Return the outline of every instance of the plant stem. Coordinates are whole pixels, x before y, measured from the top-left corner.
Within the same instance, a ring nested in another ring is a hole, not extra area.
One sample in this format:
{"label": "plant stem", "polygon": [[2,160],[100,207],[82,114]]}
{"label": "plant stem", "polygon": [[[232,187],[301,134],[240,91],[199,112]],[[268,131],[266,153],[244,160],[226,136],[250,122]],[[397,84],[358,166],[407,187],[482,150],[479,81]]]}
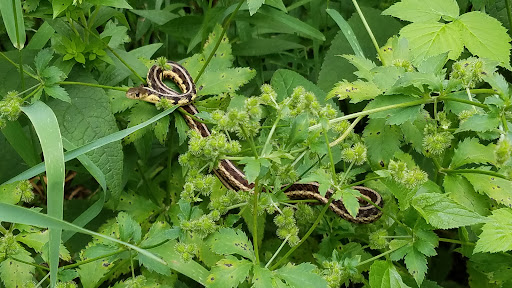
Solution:
{"label": "plant stem", "polygon": [[481,174],[493,176],[504,179],[508,180],[509,178],[503,175],[496,172],[486,170],[472,169],[449,169],[443,168],[439,171],[441,172],[453,174],[466,174],[464,173],[473,174]]}
{"label": "plant stem", "polygon": [[241,6],[245,1],[246,0],[240,0],[239,4],[237,6],[228,19],[225,23],[221,34],[215,45],[213,50],[212,50],[205,63],[194,80],[195,83],[197,83],[204,72],[209,63],[218,49],[219,46],[226,32],[229,27],[231,21],[237,13]]}
{"label": "plant stem", "polygon": [[508,131],[508,126],[505,114],[502,110],[501,117],[501,119],[503,127],[504,132],[507,133]]}
{"label": "plant stem", "polygon": [[37,80],[39,80],[39,78],[35,75],[34,75],[27,71],[20,68],[20,65],[19,65],[6,56],[3,52],[0,52],[0,56],[4,57],[7,61],[21,71],[22,71],[29,76]]}
{"label": "plant stem", "polygon": [[393,249],[389,250],[371,258],[361,262],[360,263],[356,265],[356,267],[364,265],[382,257],[391,253],[409,244],[410,243],[405,243],[405,244]]}
{"label": "plant stem", "polygon": [[263,157],[266,155],[265,151],[270,142],[271,139],[274,133],[278,123],[280,120],[280,112],[276,119],[271,129],[264,145],[261,151],[261,157]]}
{"label": "plant stem", "polygon": [[77,85],[95,87],[100,88],[114,90],[123,91],[125,92],[129,90],[129,88],[127,87],[120,87],[108,86],[99,84],[83,82],[63,81],[61,82],[57,82],[57,84],[62,85]]}
{"label": "plant stem", "polygon": [[276,251],[268,262],[265,266],[265,268],[269,268],[268,267],[270,264],[275,258],[279,253],[287,242],[289,238],[292,235],[288,235],[284,240],[277,250]]}
{"label": "plant stem", "polygon": [[[331,124],[354,118],[361,116],[364,116],[379,112],[393,109],[413,106],[431,103],[433,103],[435,99],[429,98],[426,99],[422,99],[403,103],[395,104],[377,108],[366,110],[359,112],[354,113],[333,119],[329,120],[329,124]],[[320,128],[322,124],[317,124],[309,127],[309,132]]]}
{"label": "plant stem", "polygon": [[254,201],[253,206],[253,233],[252,231],[254,249],[255,257],[255,264],[259,266],[259,257],[258,240],[257,236],[258,232],[258,217],[257,213],[258,203],[259,190],[261,189],[259,183],[258,179],[256,179],[255,184],[255,186],[253,196]]}
{"label": "plant stem", "polygon": [[331,197],[326,204],[325,204],[320,213],[313,224],[310,228],[302,238],[297,245],[293,246],[279,261],[270,268],[270,270],[274,270],[275,269],[283,262],[298,248],[299,248],[312,233],[316,228],[322,218],[326,212],[328,208],[334,199],[335,198]]}
{"label": "plant stem", "polygon": [[244,137],[249,143],[254,154],[256,159],[260,158],[256,148],[253,138],[248,136],[248,134],[244,126],[240,126],[242,133]]}
{"label": "plant stem", "polygon": [[455,98],[443,96],[439,96],[438,98],[440,98],[437,100],[447,101],[451,101],[463,103],[482,108],[487,108],[487,105],[473,101],[471,101],[464,99]]}
{"label": "plant stem", "polygon": [[327,147],[328,154],[331,166],[330,164],[330,166],[332,175],[332,179],[334,179],[336,173],[335,170],[335,165],[330,145],[329,146],[328,132],[326,128],[324,128],[323,131],[324,136]]}
{"label": "plant stem", "polygon": [[439,241],[450,243],[458,244],[463,245],[468,245],[475,246],[476,244],[477,243],[468,242],[464,242],[459,240],[453,239],[443,238],[439,238]]}
{"label": "plant stem", "polygon": [[88,263],[92,262],[105,258],[122,253],[123,252],[128,250],[126,248],[122,248],[120,249],[119,249],[110,253],[99,256],[93,258],[89,258],[86,260],[82,261],[72,264],[60,267],[60,269],[64,270],[67,269],[72,269]]}
{"label": "plant stem", "polygon": [[360,116],[356,118],[346,130],[340,137],[328,145],[331,147],[333,147],[343,141],[350,133],[354,128],[356,125],[364,116]]}
{"label": "plant stem", "polygon": [[385,66],[386,64],[384,60],[384,58],[381,53],[380,48],[363,14],[356,0],[352,0],[356,10],[360,17],[366,30],[370,37],[378,55],[383,65]]}
{"label": "plant stem", "polygon": [[46,271],[50,271],[50,268],[44,266],[29,262],[13,257],[8,257],[11,259],[18,262],[38,268]]}

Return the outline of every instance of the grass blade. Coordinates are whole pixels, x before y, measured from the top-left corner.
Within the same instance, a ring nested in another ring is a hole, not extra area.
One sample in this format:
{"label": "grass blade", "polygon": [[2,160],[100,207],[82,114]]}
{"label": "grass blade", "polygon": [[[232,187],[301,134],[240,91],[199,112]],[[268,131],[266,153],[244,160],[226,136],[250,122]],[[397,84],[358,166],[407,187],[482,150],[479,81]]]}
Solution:
{"label": "grass blade", "polygon": [[284,25],[293,29],[300,35],[304,36],[308,38],[320,40],[325,42],[325,36],[319,31],[313,27],[303,22],[298,19],[287,14],[279,10],[264,6],[257,11],[260,13],[276,20]]}
{"label": "grass blade", "polygon": [[357,56],[365,58],[363,51],[352,29],[348,23],[336,10],[330,9],[326,9],[326,11],[336,23],[339,27],[342,32],[352,48],[354,52]]}
{"label": "grass blade", "polygon": [[21,0],[0,0],[0,8],[4,24],[8,35],[14,47],[20,50],[24,47],[26,39],[25,29],[22,10],[21,5]]}
{"label": "grass blade", "polygon": [[[47,180],[47,211],[48,215],[56,219],[62,219],[63,215],[63,202],[65,174],[65,170],[62,139],[56,116],[50,108],[40,100],[29,106],[22,107],[22,111],[28,116],[39,138],[45,161]],[[52,287],[56,286],[59,260],[59,252],[62,230],[59,228],[52,228],[49,232],[49,255],[50,279]]]}

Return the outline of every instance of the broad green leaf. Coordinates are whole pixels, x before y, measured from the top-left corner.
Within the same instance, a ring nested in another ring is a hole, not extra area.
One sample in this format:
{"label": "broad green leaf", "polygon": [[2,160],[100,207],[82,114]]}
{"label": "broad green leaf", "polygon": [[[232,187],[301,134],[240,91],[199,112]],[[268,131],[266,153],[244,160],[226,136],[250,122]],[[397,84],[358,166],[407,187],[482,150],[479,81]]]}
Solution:
{"label": "broad green leaf", "polygon": [[52,3],[53,12],[53,16],[54,20],[58,16],[70,6],[73,2],[73,0],[53,0]]}
{"label": "broad green leaf", "polygon": [[273,281],[279,281],[279,279],[274,278],[274,277],[271,271],[266,268],[261,267],[257,265],[255,265],[253,269],[253,288],[268,288],[275,287],[278,285],[273,285]]}
{"label": "broad green leaf", "polygon": [[360,207],[359,202],[357,197],[361,196],[361,193],[354,189],[346,188],[348,189],[343,189],[341,192],[341,199],[343,200],[343,204],[351,216],[355,218],[357,215]]}
{"label": "broad green leaf", "polygon": [[[415,120],[421,112],[424,105],[420,105],[398,108],[370,114],[369,117],[372,118],[382,118],[386,119],[386,125],[400,125],[406,122]],[[417,100],[415,97],[406,95],[381,95],[371,102],[365,107],[365,110],[373,109]]]}
{"label": "broad green leaf", "polygon": [[288,27],[293,29],[296,33],[302,36],[318,40],[325,41],[325,36],[318,30],[306,23],[301,21],[297,18],[291,16],[283,12],[267,6],[262,6],[258,11],[262,14],[269,17],[278,22]]}
{"label": "broad green leaf", "polygon": [[510,272],[512,269],[512,265],[510,259],[510,254],[506,253],[496,253],[492,254],[488,253],[476,253],[470,257],[468,262],[469,281],[470,287],[494,288],[503,287],[509,287],[512,283],[512,275]]}
{"label": "broad green leaf", "polygon": [[[0,263],[0,279],[4,284],[6,288],[26,287],[27,283],[32,283],[33,279],[34,281],[35,266],[20,262],[17,261],[10,258],[8,258],[1,262]],[[17,259],[24,261],[28,263],[33,263],[36,261],[31,257],[30,253],[20,246],[18,250],[15,255],[10,255]]]}
{"label": "broad green leaf", "polygon": [[132,7],[125,1],[127,0],[86,0],[90,3],[95,5],[108,6],[116,8],[132,9]]}
{"label": "broad green leaf", "polygon": [[340,56],[344,58],[357,68],[357,71],[353,73],[359,77],[359,78],[363,78],[369,81],[373,79],[373,74],[371,70],[376,67],[376,64],[372,61],[366,58],[353,55],[342,55]]}
{"label": "broad green leaf", "polygon": [[247,0],[247,1],[249,12],[251,16],[257,12],[260,7],[264,4],[265,0]]}
{"label": "broad green leaf", "polygon": [[[119,202],[115,208],[116,209],[118,211],[125,211],[138,222],[142,222],[156,212],[158,208],[148,197],[144,197],[132,191],[120,195]],[[115,209],[109,202],[107,208]]]}
{"label": "broad green leaf", "polygon": [[378,96],[383,92],[372,82],[366,82],[359,80],[353,82],[349,82],[345,80],[341,81],[343,82],[338,82],[332,90],[328,93],[327,98],[328,99],[335,97],[338,97],[339,101],[348,98],[349,98],[351,103],[357,103],[366,100],[370,100]]}
{"label": "broad green leaf", "polygon": [[368,149],[368,158],[371,165],[380,169],[388,165],[389,161],[400,148],[400,140],[402,137],[400,131],[394,126],[385,125],[386,119],[370,119],[368,124],[365,128],[363,134],[363,139]]}
{"label": "broad green leaf", "polygon": [[116,25],[113,21],[109,21],[106,25],[103,31],[100,35],[101,38],[110,37],[109,41],[108,42],[108,46],[112,48],[117,48],[122,45],[123,45],[128,42],[130,42],[130,39],[127,33],[128,28],[120,25]]}
{"label": "broad green leaf", "polygon": [[0,0],[0,9],[3,20],[4,25],[10,40],[14,47],[19,50],[23,49],[26,41],[25,24],[23,17],[23,11],[21,7],[21,0]]}
{"label": "broad green leaf", "polygon": [[53,57],[53,52],[51,49],[47,48],[43,49],[38,52],[34,59],[34,63],[36,70],[37,71],[41,72],[46,68]]}
{"label": "broad green leaf", "polygon": [[[16,235],[16,240],[24,244],[33,249],[38,253],[42,253],[42,257],[44,261],[48,261],[48,247],[44,246],[49,242],[49,230],[44,230],[36,231],[38,230],[33,228],[28,232],[22,232]],[[65,261],[70,261],[71,259],[69,252],[63,244],[61,243],[59,250],[59,258]]]}
{"label": "broad green leaf", "polygon": [[403,0],[394,4],[383,12],[384,15],[390,15],[401,19],[402,20],[413,22],[434,22],[443,18],[446,20],[452,20],[459,16],[459,7],[456,0],[433,0],[429,1],[415,0]]}
{"label": "broad green leaf", "polygon": [[[59,121],[63,136],[73,144],[78,147],[118,131],[118,127],[112,114],[108,98],[104,90],[99,88],[73,85],[66,87],[72,101],[68,103],[60,101],[53,101],[49,102],[50,107],[54,110]],[[97,149],[93,152],[86,155],[102,171],[106,178],[107,186],[112,192],[113,199],[117,200],[121,191],[122,180],[123,158],[122,146],[120,142],[114,142]],[[70,81],[87,82],[95,82],[84,70],[75,75]]]}
{"label": "broad green leaf", "polygon": [[212,268],[211,273],[206,280],[206,287],[211,288],[221,288],[236,287],[246,279],[249,275],[250,270],[252,269],[253,265],[252,263],[246,260],[239,260],[232,256],[227,256],[226,258],[219,261],[216,266]]}
{"label": "broad green leaf", "polygon": [[247,157],[239,161],[240,162],[238,163],[245,164],[244,168],[244,172],[249,183],[253,183],[259,175],[261,170],[262,162],[258,159],[253,158],[249,157]]}
{"label": "broad green leaf", "polygon": [[122,241],[136,243],[140,242],[141,238],[141,228],[139,224],[128,214],[124,212],[120,212],[116,218],[116,222],[118,223],[119,229],[119,233],[120,231],[119,237]]}
{"label": "broad green leaf", "polygon": [[336,23],[340,29],[340,30],[348,41],[353,51],[356,56],[354,57],[359,57],[364,58],[364,54],[358,41],[352,29],[346,20],[340,15],[338,11],[331,9],[327,8],[326,11]]}
{"label": "broad green leaf", "polygon": [[307,175],[300,180],[300,183],[316,182],[320,185],[318,191],[321,195],[325,195],[328,189],[331,187],[332,183],[332,176],[329,172],[328,174],[324,169],[318,169]]}
{"label": "broad green leaf", "polygon": [[460,175],[455,175],[449,174],[444,176],[444,181],[443,185],[446,193],[449,193],[449,197],[456,202],[469,209],[476,212],[481,215],[487,215],[489,212],[489,202],[486,196],[477,193],[471,184],[467,179]]}
{"label": "broad green leaf", "polygon": [[512,209],[508,208],[501,208],[492,212],[492,215],[487,217],[487,221],[482,228],[482,232],[479,236],[479,240],[477,241],[474,253],[483,252],[492,252],[490,253],[502,252],[512,250]]}
{"label": "broad green leaf", "polygon": [[[38,136],[45,159],[47,182],[47,211],[48,215],[57,219],[62,220],[63,216],[63,206],[65,171],[62,138],[56,116],[50,107],[42,102],[38,101],[29,106],[22,107],[22,111],[28,116]],[[50,227],[49,246],[49,258],[51,282],[53,286],[57,281],[57,272],[59,261],[59,253],[62,229]]]}
{"label": "broad green leaf", "polygon": [[372,288],[407,288],[410,287],[403,283],[402,279],[400,275],[392,263],[393,262],[378,260],[371,265],[369,276],[369,283]]}
{"label": "broad green leaf", "polygon": [[424,194],[417,195],[413,198],[412,203],[413,207],[423,216],[428,223],[437,228],[444,229],[448,229],[485,222],[485,218],[452,200],[445,194],[435,193],[422,193]]}
{"label": "broad green leaf", "polygon": [[[127,118],[128,122],[128,127],[133,127],[142,123],[148,119],[158,114],[158,111],[153,104],[140,101],[138,101],[139,103],[133,107],[130,111],[130,113]],[[124,138],[123,140],[125,144],[133,143],[137,140],[141,139],[144,135],[156,127],[154,126],[148,126],[133,133]],[[163,117],[162,120],[166,118],[167,117]]]}
{"label": "broad green leaf", "polygon": [[215,95],[220,94],[225,92],[232,93],[236,91],[243,85],[247,83],[256,75],[256,71],[251,68],[225,68],[215,72],[211,71],[208,73],[203,75],[198,83],[198,95]]}
{"label": "broad green leaf", "polygon": [[21,194],[19,190],[15,188],[21,183],[19,182],[13,182],[15,183],[4,184],[0,186],[0,202],[14,205],[18,203],[19,202],[21,198]]}
{"label": "broad green leaf", "polygon": [[411,249],[413,250],[405,256],[404,261],[409,272],[413,277],[420,288],[425,276],[427,270],[427,260],[425,256],[421,253],[415,249]]}
{"label": "broad green leaf", "polygon": [[138,10],[132,9],[134,10],[130,10],[130,12],[134,13],[158,25],[163,25],[170,21],[171,20],[178,17],[179,16],[173,13],[168,10]]}
{"label": "broad green leaf", "polygon": [[[19,121],[8,121],[5,126],[1,131],[11,146],[23,160],[27,165],[32,166],[36,165],[40,161],[34,153],[35,149],[32,142],[30,141],[25,132]],[[5,152],[4,156],[9,152]]]}
{"label": "broad green leaf", "polygon": [[36,50],[43,49],[52,36],[55,32],[55,31],[48,22],[44,22],[39,28],[35,34],[32,37],[26,48],[28,49],[32,49]]}
{"label": "broad green leaf", "polygon": [[512,207],[512,182],[508,180],[489,175],[481,174],[463,174],[471,183],[477,192],[485,194],[493,200],[497,201],[498,203],[503,204],[507,206]]}
{"label": "broad green leaf", "polygon": [[296,42],[278,38],[274,37],[272,38],[264,38],[250,39],[233,45],[233,54],[239,56],[259,56],[278,53],[283,52],[287,50],[298,49],[304,49],[304,46]]}
{"label": "broad green leaf", "polygon": [[298,265],[293,265],[289,263],[287,265],[276,270],[275,269],[276,276],[280,278],[286,282],[290,287],[299,288],[305,287],[318,288],[328,287],[326,280],[313,271],[318,268],[310,263],[302,263]]}
{"label": "broad green leaf", "polygon": [[404,137],[404,142],[410,143],[416,152],[421,153],[423,149],[423,138],[424,128],[426,124],[426,118],[424,117],[425,113],[420,113],[414,121],[409,121],[403,123],[399,126]]}
{"label": "broad green leaf", "polygon": [[248,239],[244,232],[240,230],[236,229],[228,228],[222,228],[214,234],[211,237],[208,242],[210,245],[212,251],[218,254],[222,254],[227,255],[237,254],[247,258],[254,261],[254,253],[252,243]]}
{"label": "broad green leaf", "polygon": [[[93,288],[102,278],[106,274],[115,266],[114,262],[119,259],[119,255],[115,254],[109,257],[105,257],[99,260],[87,263],[81,264],[77,270],[82,284],[85,288]],[[116,252],[119,248],[115,246],[111,246],[97,243],[94,243],[84,248],[80,254],[80,259],[83,260],[99,257],[110,254]]]}
{"label": "broad green leaf", "polygon": [[459,142],[451,161],[450,167],[454,169],[469,163],[492,163],[496,163],[494,150],[494,145],[487,145],[487,146],[480,144],[477,138],[467,138],[463,140],[465,141]]}
{"label": "broad green leaf", "polygon": [[326,93],[321,89],[313,83],[305,78],[301,75],[294,71],[282,69],[278,69],[280,70],[275,71],[270,82],[275,91],[278,95],[276,101],[280,102],[292,94],[293,90],[298,86],[303,86],[305,90],[314,93],[319,103],[324,104],[333,102],[326,102],[325,99]]}
{"label": "broad green leaf", "polygon": [[466,47],[471,53],[477,55],[482,58],[486,58],[498,61],[500,65],[508,69],[511,69],[509,57],[511,47],[510,43],[511,38],[505,29],[498,20],[484,13],[478,11],[474,11],[461,15],[455,23],[458,25],[460,32],[459,32]]}
{"label": "broad green leaf", "polygon": [[475,114],[460,124],[459,128],[454,132],[457,133],[467,131],[471,131],[482,132],[491,131],[497,128],[500,122],[500,119],[493,115],[485,114],[483,115],[479,114]]}
{"label": "broad green leaf", "polygon": [[453,60],[457,59],[462,52],[464,47],[458,26],[453,23],[449,23],[445,24],[436,22],[417,22],[406,26],[400,31],[400,35],[408,39],[410,48],[417,63],[419,63],[428,58],[443,53],[448,52],[448,58]]}
{"label": "broad green leaf", "polygon": [[440,54],[436,56],[429,57],[420,63],[417,68],[419,72],[427,74],[434,75],[440,74],[443,70],[443,68],[446,63],[448,59],[448,52],[445,52]]}

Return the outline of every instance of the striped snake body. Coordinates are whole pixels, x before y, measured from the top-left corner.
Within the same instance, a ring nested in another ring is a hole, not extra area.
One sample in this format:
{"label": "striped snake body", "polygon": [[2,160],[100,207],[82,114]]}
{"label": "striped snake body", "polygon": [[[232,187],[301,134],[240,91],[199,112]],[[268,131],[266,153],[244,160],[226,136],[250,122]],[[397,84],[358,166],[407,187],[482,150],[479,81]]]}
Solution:
{"label": "striped snake body", "polygon": [[[168,61],[167,63],[172,69],[163,69],[156,64],[149,69],[147,77],[148,87],[143,86],[131,88],[127,91],[126,95],[128,98],[141,100],[152,103],[156,103],[164,98],[170,101],[174,105],[179,105],[186,113],[183,115],[188,126],[193,130],[197,131],[203,137],[207,137],[211,135],[209,129],[205,124],[200,122],[189,116],[199,113],[196,108],[192,103],[197,95],[195,85],[190,75],[186,69],[176,62]],[[359,199],[360,207],[356,217],[352,217],[348,212],[343,204],[342,200],[333,200],[330,204],[329,208],[338,215],[349,221],[356,223],[370,223],[376,221],[381,215],[381,210],[364,200],[364,198],[368,198],[375,204],[382,208],[383,202],[381,196],[373,190],[362,186],[353,186],[352,188],[357,190],[364,196]],[[238,168],[229,160],[224,159],[219,161],[217,168],[213,171],[220,181],[229,189],[237,191],[250,191],[254,188],[254,184],[248,182],[243,172]],[[295,183],[287,186],[283,186],[284,192],[289,199],[315,199],[324,204],[328,203],[330,197],[333,193],[332,189],[327,191],[326,196],[322,196],[319,192],[319,184],[314,182],[312,183]],[[170,79],[181,89],[182,93],[176,92],[163,83],[163,79]]]}

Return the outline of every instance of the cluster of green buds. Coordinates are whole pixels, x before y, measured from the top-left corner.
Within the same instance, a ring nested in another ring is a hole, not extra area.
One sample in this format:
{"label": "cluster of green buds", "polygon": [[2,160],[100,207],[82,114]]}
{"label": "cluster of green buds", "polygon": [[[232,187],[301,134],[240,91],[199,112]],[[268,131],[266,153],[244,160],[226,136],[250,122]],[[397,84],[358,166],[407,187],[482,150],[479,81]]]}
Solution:
{"label": "cluster of green buds", "polygon": [[180,156],[179,163],[183,166],[191,168],[199,168],[205,163],[216,163],[221,156],[236,154],[240,152],[240,144],[236,141],[228,141],[225,134],[213,131],[209,137],[202,137],[196,130],[190,130],[189,134],[190,138],[188,151]]}
{"label": "cluster of green buds", "polygon": [[[76,283],[72,281],[67,281],[69,282],[58,282],[55,287],[56,288],[76,288],[78,287]],[[128,286],[131,287],[140,287],[138,286]],[[142,287],[144,286],[139,286]]]}
{"label": "cluster of green buds", "polygon": [[187,244],[182,242],[178,242],[174,247],[175,251],[179,254],[181,259],[185,262],[191,261],[192,259],[198,255],[199,250],[196,244]]}
{"label": "cluster of green buds", "polygon": [[23,180],[25,181],[21,181],[17,182],[15,190],[15,194],[20,196],[21,201],[26,203],[32,201],[34,197],[33,188],[31,184],[28,180]]}
{"label": "cluster of green buds", "polygon": [[365,145],[361,142],[357,142],[350,147],[343,149],[341,153],[341,157],[344,161],[349,163],[353,163],[357,165],[361,165],[366,161],[367,157],[367,149]]}
{"label": "cluster of green buds", "polygon": [[297,86],[293,91],[291,95],[286,100],[285,104],[289,110],[290,116],[294,117],[301,114],[306,113],[313,116],[318,117],[321,106],[316,97],[314,93],[307,91],[303,86]]}
{"label": "cluster of green buds", "polygon": [[478,113],[476,109],[467,109],[469,110],[464,110],[460,112],[457,116],[459,119],[460,123],[464,122],[465,121],[477,113]]}
{"label": "cluster of green buds", "polygon": [[216,180],[214,176],[210,174],[206,175],[200,173],[195,169],[191,169],[188,173],[181,196],[185,200],[189,202],[198,202],[202,200],[197,196],[201,195],[205,196],[209,196],[216,182]]}
{"label": "cluster of green buds", "polygon": [[299,226],[302,227],[306,227],[306,225],[309,227],[314,220],[315,218],[315,212],[314,212],[312,207],[309,205],[302,203],[300,203],[296,205],[295,217]]}
{"label": "cluster of green buds", "polygon": [[11,255],[13,255],[17,253],[20,248],[20,246],[16,239],[15,235],[14,235],[9,232],[4,235],[4,236],[0,238],[0,262],[2,261]]}
{"label": "cluster of green buds", "polygon": [[300,240],[298,236],[299,229],[298,228],[294,216],[294,209],[290,207],[286,207],[274,218],[274,222],[278,228],[276,233],[279,238],[284,239],[288,238],[288,242],[290,246],[294,246],[298,244]]}
{"label": "cluster of green buds", "polygon": [[369,244],[370,248],[376,250],[380,249],[384,249],[388,244],[388,242],[386,236],[388,236],[388,232],[384,229],[380,229],[376,231],[371,233],[369,237]]}
{"label": "cluster of green buds", "polygon": [[423,141],[423,147],[424,155],[429,157],[434,156],[438,156],[442,154],[445,150],[451,146],[451,142],[454,138],[451,132],[445,131],[438,131],[436,124],[427,124],[424,129],[424,133],[425,135]]}
{"label": "cluster of green buds", "polygon": [[456,79],[461,80],[465,88],[473,88],[478,83],[482,81],[482,77],[488,73],[485,70],[485,65],[484,61],[479,58],[473,57],[469,57],[469,58],[457,61],[452,66],[452,71],[450,75],[450,79]]}
{"label": "cluster of green buds", "polygon": [[208,214],[203,215],[197,219],[186,221],[180,221],[180,228],[185,231],[195,235],[200,238],[204,238],[217,230],[217,226],[215,222],[219,219],[220,215],[218,211],[215,210]]}
{"label": "cluster of green buds", "polygon": [[12,91],[7,93],[7,94],[0,102],[0,129],[6,126],[7,121],[13,121],[17,120],[21,112],[21,107],[23,103],[23,99],[19,97],[17,91]]}
{"label": "cluster of green buds", "polygon": [[512,144],[508,138],[504,137],[503,137],[499,139],[494,151],[496,159],[498,166],[502,165],[509,160],[511,155],[512,149]]}
{"label": "cluster of green buds", "polygon": [[425,183],[428,179],[428,174],[420,169],[416,166],[409,168],[405,162],[401,161],[397,161],[391,160],[388,166],[388,169],[391,173],[393,179],[397,182],[403,185],[407,188],[412,189],[417,187]]}
{"label": "cluster of green buds", "polygon": [[404,68],[406,72],[411,72],[415,71],[415,69],[411,62],[409,60],[401,59],[393,59],[392,63],[391,64],[396,67],[403,68]]}
{"label": "cluster of green buds", "polygon": [[[360,255],[352,258],[346,258],[340,261],[339,261],[334,257],[333,261],[323,261],[321,265],[325,268],[322,272],[323,277],[327,282],[330,287],[334,288],[341,287],[343,283],[347,288],[350,282],[357,283],[361,282],[364,279],[357,269],[357,265],[360,261]],[[337,255],[336,250],[333,254]]]}
{"label": "cluster of green buds", "polygon": [[222,194],[217,197],[213,197],[213,194],[210,199],[210,203],[208,205],[209,209],[216,211],[222,215],[228,212],[231,206],[242,203],[247,203],[250,199],[250,191],[242,191],[236,192],[233,190],[228,190],[227,192]]}

